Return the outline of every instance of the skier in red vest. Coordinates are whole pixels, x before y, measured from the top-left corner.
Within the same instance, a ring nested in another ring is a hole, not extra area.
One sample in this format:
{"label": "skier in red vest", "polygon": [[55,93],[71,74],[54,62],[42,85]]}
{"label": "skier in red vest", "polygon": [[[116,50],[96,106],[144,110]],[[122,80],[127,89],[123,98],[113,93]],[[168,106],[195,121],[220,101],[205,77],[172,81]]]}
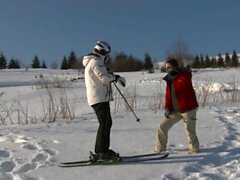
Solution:
{"label": "skier in red vest", "polygon": [[160,125],[157,130],[157,142],[155,147],[155,151],[158,152],[166,151],[166,148],[168,140],[168,132],[172,126],[181,120],[184,121],[187,134],[188,145],[190,154],[197,153],[199,152],[199,143],[198,138],[196,134],[196,113],[198,105],[195,93],[192,84],[192,74],[190,69],[183,68],[179,68],[177,60],[173,59],[168,59],[165,64],[165,67],[167,74],[163,79],[166,81],[167,85],[166,84],[165,107],[165,118],[160,123]]}

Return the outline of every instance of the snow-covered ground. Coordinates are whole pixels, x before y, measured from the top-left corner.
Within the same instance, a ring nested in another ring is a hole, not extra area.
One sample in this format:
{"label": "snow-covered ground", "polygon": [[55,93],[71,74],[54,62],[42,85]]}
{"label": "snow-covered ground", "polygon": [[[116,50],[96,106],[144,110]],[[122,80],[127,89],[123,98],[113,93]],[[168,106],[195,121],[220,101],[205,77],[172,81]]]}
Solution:
{"label": "snow-covered ground", "polygon": [[[19,124],[19,117],[11,116],[11,112],[6,113],[9,107],[17,101],[28,115],[36,118],[40,117],[43,107],[43,99],[49,97],[46,90],[35,86],[40,74],[47,78],[60,77],[68,80],[72,77],[82,77],[81,73],[74,71],[40,70],[20,70],[11,71],[5,70],[0,70],[0,105],[1,109],[0,120],[0,180],[62,180],[71,179],[88,180],[93,179],[106,180],[115,180],[129,179],[133,180],[168,179],[200,179],[204,180],[213,179],[240,179],[240,102],[213,103],[204,107],[200,106],[197,115],[197,133],[200,141],[201,153],[194,155],[188,155],[184,126],[181,122],[174,126],[169,133],[169,140],[168,149],[172,152],[168,158],[163,160],[125,165],[64,168],[57,167],[59,162],[64,161],[79,160],[88,158],[89,151],[94,149],[95,138],[98,125],[95,115],[86,102],[86,98],[84,81],[80,78],[66,84],[64,88],[68,97],[69,102],[74,104],[75,116],[73,120],[64,121],[58,120],[53,123],[41,123],[36,120],[33,125],[22,116]],[[132,113],[122,108],[112,113],[113,123],[111,138],[111,148],[123,155],[130,155],[153,152],[156,135],[156,130],[164,113],[162,108],[155,112],[149,105],[158,94],[160,88],[164,92],[164,82],[160,79],[166,74],[157,72],[153,74],[138,72],[119,73],[127,79],[127,89],[122,89],[125,94],[134,92],[137,97],[137,108],[135,112],[142,122],[138,123]],[[239,90],[240,78],[239,80],[240,70],[233,69],[225,70],[214,70],[210,69],[193,74],[193,82],[197,93],[201,93],[203,87],[211,85],[210,93],[217,93],[221,88],[221,94]],[[112,110],[116,108],[115,101],[111,103]],[[56,88],[54,94],[58,92],[60,88]],[[164,95],[159,95],[161,102]]]}

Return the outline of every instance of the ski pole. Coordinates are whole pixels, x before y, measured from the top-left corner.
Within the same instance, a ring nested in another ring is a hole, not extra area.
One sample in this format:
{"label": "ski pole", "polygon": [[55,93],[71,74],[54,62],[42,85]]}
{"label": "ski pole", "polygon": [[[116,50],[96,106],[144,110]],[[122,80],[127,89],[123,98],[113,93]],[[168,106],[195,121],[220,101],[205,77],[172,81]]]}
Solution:
{"label": "ski pole", "polygon": [[130,105],[129,104],[124,96],[121,92],[119,88],[118,87],[114,81],[113,83],[120,94],[124,100],[125,102],[128,106],[134,115],[136,119],[137,122],[140,122],[140,118],[137,117],[137,116]]}

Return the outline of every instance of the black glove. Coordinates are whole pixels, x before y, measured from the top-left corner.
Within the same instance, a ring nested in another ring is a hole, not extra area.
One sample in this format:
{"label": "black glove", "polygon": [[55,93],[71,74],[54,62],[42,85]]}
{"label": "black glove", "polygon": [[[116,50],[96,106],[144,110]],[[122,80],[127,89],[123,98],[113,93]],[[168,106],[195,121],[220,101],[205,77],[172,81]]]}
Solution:
{"label": "black glove", "polygon": [[120,77],[120,75],[114,75],[115,79],[115,82],[117,82]]}
{"label": "black glove", "polygon": [[166,118],[170,118],[169,117],[171,113],[169,110],[170,109],[166,109],[164,114]]}

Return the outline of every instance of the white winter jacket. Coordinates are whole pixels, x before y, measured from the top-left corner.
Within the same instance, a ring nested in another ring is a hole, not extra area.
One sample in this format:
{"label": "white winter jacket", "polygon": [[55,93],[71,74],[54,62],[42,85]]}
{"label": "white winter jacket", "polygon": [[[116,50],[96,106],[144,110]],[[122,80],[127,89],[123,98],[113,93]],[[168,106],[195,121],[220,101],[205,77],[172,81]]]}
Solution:
{"label": "white winter jacket", "polygon": [[111,82],[115,80],[115,78],[113,74],[109,73],[108,72],[106,67],[104,63],[104,56],[103,56],[96,54],[92,53],[84,57],[82,63],[85,68],[85,80],[88,103],[90,106],[99,103],[103,102],[107,102],[113,100],[112,95]]}

